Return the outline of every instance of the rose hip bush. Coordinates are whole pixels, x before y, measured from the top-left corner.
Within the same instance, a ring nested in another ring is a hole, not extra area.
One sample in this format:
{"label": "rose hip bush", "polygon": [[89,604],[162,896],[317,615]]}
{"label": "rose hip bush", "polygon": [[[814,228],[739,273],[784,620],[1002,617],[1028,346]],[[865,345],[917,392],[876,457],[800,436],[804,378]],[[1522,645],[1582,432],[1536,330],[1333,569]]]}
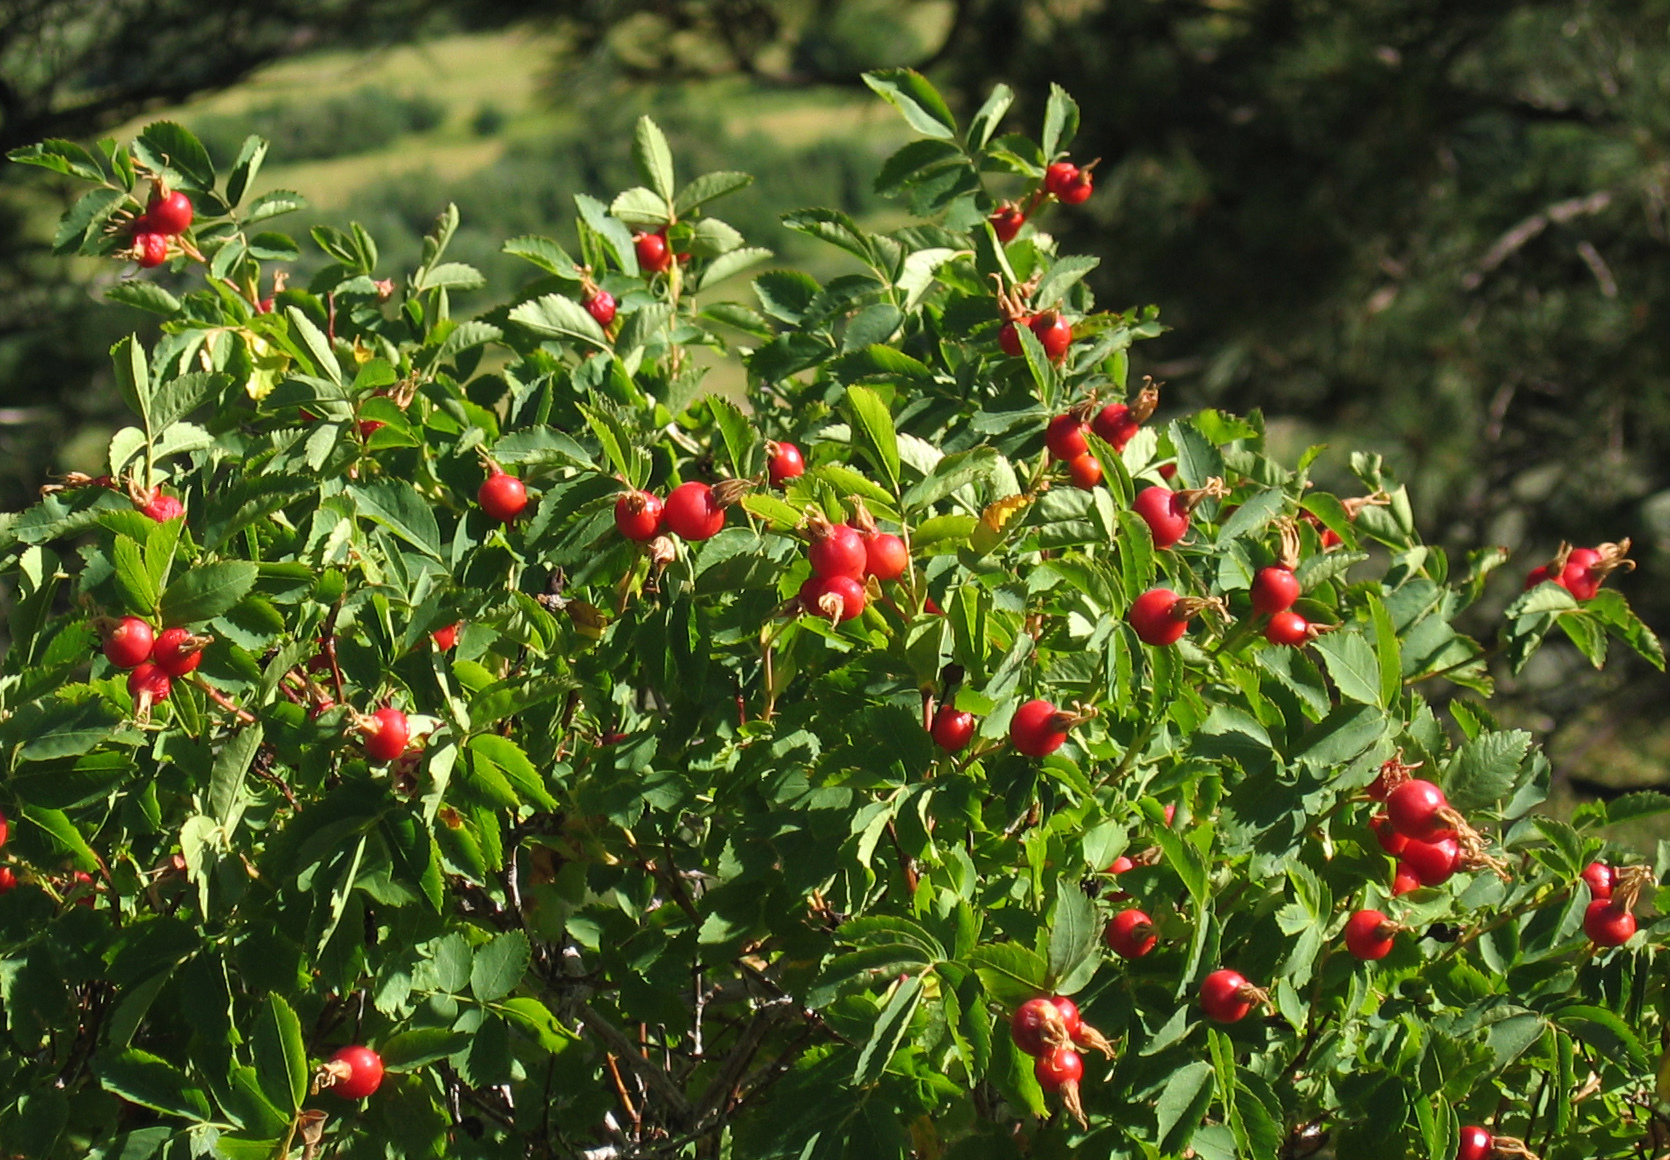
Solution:
{"label": "rose hip bush", "polygon": [[[508,241],[532,279],[510,303],[465,319],[452,306],[482,275],[444,257],[458,214],[442,213],[414,271],[387,271],[363,229],[310,231],[326,262],[302,285],[283,278],[302,247],[263,225],[304,202],[282,190],[246,201],[266,148],[253,137],[224,175],[183,128],[158,122],[127,146],[50,141],[12,156],[91,186],[62,217],[56,249],[126,264],[109,297],[159,315],[161,337],[117,344],[114,374],[138,421],[116,433],[101,477],[71,476],[0,526],[9,615],[0,707],[4,868],[0,875],[0,1153],[23,1157],[972,1157],[1637,1156],[1662,1152],[1667,1122],[1654,1077],[1667,1025],[1659,887],[1669,863],[1607,845],[1604,827],[1670,809],[1655,793],[1581,806],[1569,823],[1536,815],[1551,769],[1528,735],[1492,720],[1490,663],[1519,667],[1556,628],[1599,664],[1613,639],[1662,665],[1658,644],[1604,579],[1628,561],[1622,540],[1544,562],[1487,645],[1453,628],[1503,554],[1454,559],[1418,539],[1405,492],[1373,455],[1352,458],[1359,485],[1338,498],[1267,454],[1262,419],[1208,411],[1160,422],[1158,385],[1130,380],[1129,348],[1160,330],[1154,312],[1098,309],[1084,280],[1098,259],[1059,253],[1045,227],[1093,195],[1093,172],[1066,153],[1079,113],[1058,90],[1038,138],[1003,135],[1005,89],[961,126],[921,76],[893,71],[868,78],[920,134],[877,178],[918,220],[882,234],[822,208],[785,213],[785,225],[835,246],[847,265],[826,283],[787,269],[734,278],[769,258],[708,211],[749,178],[716,172],[681,183],[661,132],[642,120],[633,147],[644,185],[577,206],[577,252],[541,236]],[[734,349],[748,370],[746,404],[703,388],[708,355]]]}

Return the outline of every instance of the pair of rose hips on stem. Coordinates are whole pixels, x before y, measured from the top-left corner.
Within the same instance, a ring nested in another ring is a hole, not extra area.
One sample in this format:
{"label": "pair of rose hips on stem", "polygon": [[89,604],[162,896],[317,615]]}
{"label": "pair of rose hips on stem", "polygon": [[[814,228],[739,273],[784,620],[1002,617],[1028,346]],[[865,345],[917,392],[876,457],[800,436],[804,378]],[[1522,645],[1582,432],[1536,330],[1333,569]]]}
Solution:
{"label": "pair of rose hips on stem", "polygon": [[129,671],[127,686],[141,718],[147,717],[151,706],[168,698],[172,690],[172,681],[185,676],[198,668],[203,650],[214,638],[193,634],[189,629],[175,626],[157,632],[150,623],[140,617],[127,616],[117,619],[106,618],[97,623],[103,637],[102,652],[114,667]]}
{"label": "pair of rose hips on stem", "polygon": [[1035,188],[1023,204],[1004,202],[987,217],[999,242],[1005,246],[1015,238],[1040,203],[1050,197],[1070,205],[1083,204],[1093,193],[1093,170],[1099,159],[1082,168],[1064,159],[1047,166],[1042,183]]}
{"label": "pair of rose hips on stem", "polygon": [[1551,582],[1568,591],[1580,602],[1594,599],[1611,572],[1633,570],[1636,563],[1627,556],[1631,543],[1627,538],[1617,543],[1604,543],[1592,548],[1574,548],[1563,541],[1552,561],[1530,570],[1524,587],[1529,590],[1544,582]]}
{"label": "pair of rose hips on stem", "polygon": [[1098,1051],[1111,1060],[1114,1055],[1112,1044],[1095,1028],[1083,1020],[1077,1005],[1067,995],[1033,997],[1019,1005],[1010,1020],[1012,1040],[1020,1050],[1035,1058],[1034,1075],[1045,1092],[1061,1094],[1064,1107],[1083,1126],[1086,1120],[1079,1094],[1079,1085],[1085,1071],[1080,1049]]}
{"label": "pair of rose hips on stem", "polygon": [[169,191],[161,180],[156,179],[145,210],[130,222],[131,247],[124,256],[131,257],[141,268],[154,268],[169,259],[171,241],[189,230],[194,218],[194,209],[188,197],[178,190]]}
{"label": "pair of rose hips on stem", "polygon": [[1051,420],[1045,431],[1045,443],[1052,458],[1065,465],[1072,483],[1082,490],[1090,490],[1101,482],[1103,473],[1099,462],[1090,450],[1086,434],[1092,432],[1109,444],[1115,452],[1122,452],[1143,423],[1153,414],[1158,402],[1158,389],[1149,381],[1131,403],[1116,402],[1097,409],[1094,396]]}

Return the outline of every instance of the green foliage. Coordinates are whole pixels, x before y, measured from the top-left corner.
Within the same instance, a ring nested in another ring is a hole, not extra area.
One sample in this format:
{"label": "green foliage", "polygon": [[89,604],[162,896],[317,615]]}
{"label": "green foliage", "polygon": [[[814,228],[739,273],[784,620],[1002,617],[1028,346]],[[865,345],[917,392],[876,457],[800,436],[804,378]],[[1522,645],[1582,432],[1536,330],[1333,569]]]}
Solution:
{"label": "green foliage", "polygon": [[[12,889],[0,896],[0,975],[10,1052],[0,1074],[0,1149],[33,1157],[647,1155],[865,1158],[1039,1154],[1276,1158],[1328,1138],[1341,1156],[1451,1155],[1459,1125],[1489,1119],[1558,1158],[1632,1156],[1651,1131],[1653,1056],[1664,1032],[1663,921],[1600,955],[1582,940],[1583,866],[1606,849],[1598,828],[1666,808],[1657,794],[1588,809],[1570,825],[1537,817],[1548,760],[1474,701],[1452,707],[1453,736],[1421,693],[1439,673],[1487,697],[1486,648],[1453,627],[1480,584],[1416,534],[1405,491],[1371,455],[1355,462],[1369,505],[1349,507],[1270,455],[1262,419],[1206,411],[1092,447],[1106,484],[1075,489],[1041,448],[1044,421],[1081,402],[1126,399],[1131,345],[1161,333],[1154,310],[1099,310],[1077,260],[1037,231],[1001,247],[987,226],[986,173],[1033,174],[1072,134],[1077,108],[1059,93],[1039,141],[999,133],[1005,94],[965,126],[920,75],[889,71],[868,80],[932,145],[901,151],[886,172],[927,220],[875,233],[834,208],[795,210],[783,224],[841,254],[835,277],[767,270],[746,301],[716,301],[710,288],[760,255],[713,213],[744,185],[737,174],[694,176],[648,119],[636,128],[637,185],[609,202],[578,196],[572,243],[522,235],[504,247],[534,278],[508,301],[465,320],[452,300],[483,281],[452,249],[460,215],[444,211],[399,279],[367,230],[314,227],[318,271],[265,303],[264,265],[301,246],[257,224],[301,206],[300,197],[243,198],[262,143],[219,172],[185,129],[153,125],[133,150],[20,155],[95,182],[66,216],[63,249],[109,256],[146,191],[132,166],[166,164],[191,187],[200,215],[174,263],[211,276],[200,289],[151,303],[165,321],[157,343],[119,342],[115,375],[138,420],[111,441],[112,486],[74,486],[0,522],[10,612],[0,709]],[[1441,783],[1483,836],[1463,874],[1394,900],[1364,791],[1400,753]],[[911,547],[911,567],[840,625],[798,608],[809,517],[862,519],[859,504]],[[1069,993],[1118,1051],[1087,1063],[1081,1126],[1042,1090],[1004,1023],[1021,1001]],[[200,665],[147,712],[96,648],[101,616],[136,615],[212,637]],[[610,519],[622,490],[698,481],[745,495],[710,540],[627,542]],[[1501,648],[1528,655],[1552,627],[1660,655],[1620,597],[1562,602],[1543,585],[1506,620]],[[1305,617],[1328,633],[1303,651],[1266,644],[1247,590],[1296,536]],[[1058,364],[1024,326],[1020,357],[1002,355],[995,284],[1061,310],[1077,340]],[[1135,597],[1160,584],[1211,604],[1181,645],[1145,647],[1124,620]],[[1201,496],[1185,541],[1159,550],[1130,501],[1171,474]],[[1202,1019],[1195,988],[1225,965],[1268,989],[1271,1011],[1221,1029]],[[1069,740],[1049,757],[1025,758],[1006,739],[1018,706],[1037,697],[1074,710]],[[390,1074],[363,1104],[334,1096],[320,1063],[349,1042],[376,1047]],[[1412,927],[1382,963],[1359,964],[1336,945],[1347,914],[1365,905]],[[1130,904],[1153,916],[1160,948],[1126,963],[1102,952],[1104,922]],[[504,526],[476,506],[489,460],[528,484],[528,511]],[[699,353],[737,349],[749,370],[748,408],[705,392]],[[370,760],[367,715],[388,704],[409,713],[414,742],[391,763]],[[938,702],[978,715],[972,747],[943,754],[922,724]],[[662,226],[689,261],[640,272],[632,227]],[[762,481],[769,441],[797,443],[808,469],[777,492]],[[599,286],[620,304],[605,328],[583,306]],[[158,522],[137,511],[163,494],[185,514]]]}

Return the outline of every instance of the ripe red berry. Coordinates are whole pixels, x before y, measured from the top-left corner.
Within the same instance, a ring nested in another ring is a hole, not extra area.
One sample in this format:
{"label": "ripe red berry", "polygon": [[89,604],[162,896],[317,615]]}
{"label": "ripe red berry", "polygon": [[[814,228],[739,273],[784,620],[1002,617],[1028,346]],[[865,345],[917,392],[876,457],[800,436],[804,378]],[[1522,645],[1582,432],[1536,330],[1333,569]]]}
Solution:
{"label": "ripe red berry", "polygon": [[1540,565],[1529,572],[1525,585],[1525,590],[1529,590],[1544,582],[1552,582],[1562,587],[1566,587],[1563,577],[1551,574],[1549,565]]}
{"label": "ripe red berry", "polygon": [[1011,742],[1018,751],[1027,756],[1042,757],[1054,752],[1063,745],[1067,737],[1066,715],[1059,712],[1050,701],[1037,699],[1025,703],[1016,710],[1010,729]]}
{"label": "ripe red berry", "polygon": [[182,677],[198,668],[202,658],[201,644],[188,629],[172,626],[156,636],[152,657],[156,664],[171,678]]}
{"label": "ripe red berry", "polygon": [[145,516],[159,523],[182,516],[185,510],[180,500],[174,497],[159,491],[138,508]]}
{"label": "ripe red berry", "polygon": [[1156,588],[1142,594],[1134,601],[1127,614],[1128,621],[1140,639],[1145,643],[1158,647],[1172,646],[1186,634],[1189,621],[1174,614],[1180,599],[1175,592],[1164,588]]}
{"label": "ripe red berry", "polygon": [[1074,205],[1081,204],[1093,194],[1093,172],[1086,170],[1079,172],[1066,186],[1057,193],[1058,199],[1065,204]]}
{"label": "ripe red berry", "polygon": [[1438,886],[1447,881],[1458,869],[1460,858],[1460,848],[1455,836],[1444,836],[1430,843],[1410,838],[1401,855],[1400,865],[1409,869],[1422,886]]}
{"label": "ripe red berry", "polygon": [[902,539],[890,533],[876,533],[864,539],[866,554],[865,572],[883,582],[895,580],[902,576],[909,566],[909,554]]}
{"label": "ripe red berry", "polygon": [[1083,1079],[1083,1062],[1079,1054],[1071,1048],[1061,1048],[1046,1057],[1039,1057],[1034,1064],[1035,1078],[1046,1092],[1058,1091],[1069,1083],[1076,1084]]}
{"label": "ripe red berry", "polygon": [[1387,796],[1387,812],[1395,828],[1407,837],[1424,842],[1434,841],[1453,832],[1451,827],[1440,815],[1448,806],[1447,798],[1439,787],[1429,781],[1413,778],[1399,785]]}
{"label": "ripe red berry", "polygon": [[1068,461],[1086,453],[1089,449],[1085,436],[1087,425],[1073,413],[1069,412],[1054,417],[1046,427],[1045,442],[1051,455],[1057,460]]}
{"label": "ripe red berry", "polygon": [[606,291],[600,290],[584,302],[585,308],[599,325],[606,328],[614,321],[617,311],[617,303],[613,296]]}
{"label": "ripe red berry", "polygon": [[1588,883],[1592,899],[1605,900],[1612,898],[1614,880],[1614,872],[1607,864],[1592,861],[1582,872],[1582,878]]}
{"label": "ripe red berry", "polygon": [[0,811],[0,848],[3,848],[9,837],[9,822],[4,813]]}
{"label": "ripe red berry", "polygon": [[1351,916],[1345,928],[1345,939],[1347,948],[1352,955],[1363,961],[1374,961],[1384,958],[1393,948],[1395,940],[1395,931],[1390,929],[1390,922],[1381,911],[1364,909],[1358,911]]}
{"label": "ripe red berry", "polygon": [[329,1065],[344,1065],[343,1069],[331,1068],[337,1078],[329,1090],[345,1099],[356,1100],[368,1097],[380,1087],[384,1073],[383,1061],[376,1052],[365,1046],[355,1045],[341,1049],[331,1056]]}
{"label": "ripe red berry", "polygon": [[1491,1133],[1478,1126],[1463,1126],[1460,1131],[1458,1150],[1456,1154],[1456,1160],[1488,1160],[1494,1149],[1494,1139]]}
{"label": "ripe red berry", "polygon": [[812,541],[808,549],[808,557],[814,575],[825,578],[846,576],[858,579],[864,575],[868,561],[867,547],[863,538],[855,528],[843,523],[828,526],[826,530],[814,530]]}
{"label": "ripe red berry", "polygon": [[666,272],[673,264],[673,257],[664,232],[638,234],[635,240],[635,248],[638,264],[643,271],[651,274]]}
{"label": "ripe red berry", "polygon": [[1224,1023],[1238,1022],[1250,1012],[1256,1001],[1256,997],[1246,994],[1250,989],[1248,982],[1240,973],[1229,969],[1219,969],[1208,975],[1201,985],[1200,997],[1203,1010],[1210,1019]]}
{"label": "ripe red berry", "polygon": [[520,479],[495,469],[478,489],[477,498],[482,510],[493,519],[508,524],[518,517],[527,505],[526,487]]}
{"label": "ripe red berry", "polygon": [[134,668],[130,674],[127,683],[128,692],[138,703],[156,703],[167,699],[171,691],[171,679],[157,664],[146,662]]}
{"label": "ripe red berry", "polygon": [[150,659],[155,643],[155,635],[152,626],[140,618],[129,616],[121,619],[105,638],[103,649],[104,654],[111,664],[122,669],[132,669]]}
{"label": "ripe red berry", "polygon": [[1101,464],[1093,454],[1086,452],[1067,461],[1066,465],[1071,482],[1081,490],[1092,490],[1101,482],[1103,475]]}
{"label": "ripe red berry", "polygon": [[1606,575],[1606,571],[1597,571],[1596,566],[1604,560],[1600,552],[1590,548],[1575,548],[1569,554],[1560,582],[1579,601],[1591,600],[1598,593]]}
{"label": "ripe red berry", "polygon": [[1047,166],[1044,181],[1044,187],[1047,193],[1059,198],[1080,176],[1080,169],[1070,162],[1058,161]]}
{"label": "ripe red berry", "polygon": [[1599,946],[1607,948],[1622,946],[1636,933],[1637,922],[1633,912],[1615,905],[1612,901],[1597,899],[1589,904],[1584,917],[1584,929],[1589,938]]}
{"label": "ripe red berry", "polygon": [[1107,873],[1118,875],[1134,868],[1135,864],[1131,858],[1120,854],[1108,868]]}
{"label": "ripe red berry", "polygon": [[156,189],[149,200],[144,217],[149,228],[156,233],[169,236],[178,235],[190,228],[194,215],[192,203],[185,194],[177,190],[164,194]]}
{"label": "ripe red berry", "polygon": [[1310,640],[1310,623],[1293,611],[1282,611],[1273,615],[1266,627],[1265,637],[1268,641],[1276,646],[1301,647]]}
{"label": "ripe red berry", "polygon": [[456,622],[431,632],[432,639],[437,649],[444,652],[455,648],[463,622]]}
{"label": "ripe red berry", "polygon": [[1422,884],[1414,871],[1406,862],[1401,860],[1397,863],[1391,888],[1391,892],[1394,897],[1401,896],[1419,888]]}
{"label": "ripe red berry", "polygon": [[959,753],[968,745],[974,733],[975,721],[973,714],[957,710],[951,704],[942,704],[936,712],[930,727],[930,735],[935,744],[948,753]]}
{"label": "ripe red berry", "polygon": [[18,885],[16,874],[10,866],[0,866],[0,894],[8,893]]}
{"label": "ripe red berry", "polygon": [[1004,354],[1013,357],[1020,357],[1023,353],[1023,349],[1016,325],[1013,321],[1006,321],[999,332],[998,339],[1000,348]]}
{"label": "ripe red berry", "polygon": [[1093,419],[1091,425],[1094,432],[1117,451],[1121,452],[1140,427],[1140,423],[1125,403],[1113,403],[1103,408]]}
{"label": "ripe red berry", "polygon": [[1006,246],[1018,233],[1027,220],[1024,214],[1018,207],[1011,205],[1004,205],[992,212],[988,217],[998,241]]}
{"label": "ripe red berry", "polygon": [[142,268],[150,269],[162,265],[168,258],[168,239],[164,234],[152,232],[139,232],[133,236],[133,250],[136,262]]}
{"label": "ripe red berry", "polygon": [[823,605],[831,599],[837,603],[832,613],[840,623],[859,617],[867,607],[867,595],[864,587],[856,577],[847,574],[828,577],[811,576],[801,587],[799,597],[802,607],[808,614],[822,618],[831,615],[831,611]]}
{"label": "ripe red berry", "polygon": [[1033,317],[1028,325],[1040,342],[1050,362],[1059,362],[1065,357],[1073,338],[1071,325],[1056,311],[1046,311]]}
{"label": "ripe red berry", "polygon": [[1397,831],[1388,817],[1383,814],[1377,814],[1370,819],[1370,826],[1383,850],[1392,857],[1400,857],[1410,840]]}
{"label": "ripe red berry", "polygon": [[1301,594],[1300,586],[1292,570],[1284,565],[1277,564],[1263,568],[1256,574],[1251,590],[1251,601],[1254,614],[1271,615],[1290,609]]}
{"label": "ripe red berry", "polygon": [[368,438],[373,434],[387,425],[384,421],[376,420],[362,420],[356,425],[362,440]]}
{"label": "ripe red berry", "polygon": [[406,750],[409,737],[409,722],[405,713],[395,708],[385,707],[371,714],[371,725],[366,728],[365,748],[368,754],[374,761],[383,762],[393,761],[403,755]]}
{"label": "ripe red berry", "polygon": [[697,481],[691,481],[677,486],[664,501],[662,519],[666,529],[688,541],[697,542],[712,538],[724,527],[725,512],[714,497],[710,485]]}
{"label": "ripe red berry", "polygon": [[1183,497],[1166,487],[1155,485],[1145,489],[1137,495],[1133,503],[1133,510],[1148,524],[1156,547],[1167,548],[1182,540],[1189,530],[1190,514]]}
{"label": "ripe red berry", "polygon": [[1107,925],[1104,938],[1108,946],[1122,957],[1133,958],[1145,956],[1158,944],[1152,921],[1143,911],[1130,909],[1117,913]]}
{"label": "ripe red berry", "polygon": [[617,499],[614,509],[614,518],[617,529],[624,538],[638,542],[646,542],[654,538],[660,531],[663,519],[663,502],[656,496],[646,491],[628,490]]}
{"label": "ripe red berry", "polygon": [[786,481],[803,475],[805,468],[802,453],[795,444],[778,441],[768,461],[769,480],[773,486],[782,486]]}
{"label": "ripe red berry", "polygon": [[1011,1034],[1014,1042],[1019,1049],[1029,1055],[1040,1056],[1046,1049],[1046,1028],[1061,1024],[1061,1031],[1066,1032],[1065,1021],[1060,1009],[1051,998],[1046,996],[1027,1000],[1018,1007],[1011,1018]]}

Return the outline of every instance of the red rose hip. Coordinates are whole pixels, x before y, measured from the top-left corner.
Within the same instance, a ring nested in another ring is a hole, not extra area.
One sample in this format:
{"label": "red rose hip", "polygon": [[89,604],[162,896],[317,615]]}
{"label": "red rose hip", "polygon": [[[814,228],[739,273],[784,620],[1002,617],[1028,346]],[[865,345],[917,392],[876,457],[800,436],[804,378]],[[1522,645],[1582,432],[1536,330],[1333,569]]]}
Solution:
{"label": "red rose hip", "polygon": [[1142,957],[1151,952],[1158,943],[1152,921],[1147,914],[1139,910],[1131,909],[1116,914],[1107,925],[1104,938],[1108,946],[1123,958]]}
{"label": "red rose hip", "polygon": [[948,753],[957,753],[966,748],[973,736],[975,725],[973,714],[961,711],[949,704],[943,704],[936,712],[931,724],[930,735],[935,744]]}
{"label": "red rose hip", "polygon": [[409,722],[405,713],[395,708],[385,707],[371,714],[369,723],[364,727],[366,734],[364,745],[367,753],[374,761],[381,762],[393,761],[405,753],[409,737]]}
{"label": "red rose hip", "polygon": [[1482,1127],[1472,1125],[1461,1127],[1456,1160],[1488,1160],[1494,1149],[1494,1137]]}
{"label": "red rose hip", "polygon": [[666,529],[688,541],[697,542],[711,538],[723,528],[725,520],[724,509],[714,497],[712,488],[706,483],[692,481],[680,485],[671,492],[663,504],[662,519]]}
{"label": "red rose hip", "polygon": [[1607,900],[1612,897],[1614,881],[1614,872],[1607,864],[1592,861],[1582,872],[1581,877],[1588,883],[1592,899]]}
{"label": "red rose hip", "polygon": [[1203,1010],[1210,1019],[1223,1023],[1237,1022],[1244,1018],[1261,999],[1261,993],[1238,972],[1227,969],[1219,969],[1208,975],[1201,985],[1200,998]]}
{"label": "red rose hip", "polygon": [[1376,961],[1385,957],[1394,947],[1396,929],[1381,911],[1364,909],[1354,913],[1349,919],[1345,928],[1345,940],[1347,948],[1354,957],[1364,961]]}
{"label": "red rose hip", "polygon": [[909,567],[909,555],[902,538],[890,533],[876,533],[864,538],[866,557],[865,572],[883,582],[895,580],[902,576]]}
{"label": "red rose hip", "polygon": [[1433,783],[1422,779],[1412,778],[1396,787],[1387,795],[1387,812],[1394,827],[1407,837],[1428,843],[1454,832],[1450,824],[1441,816],[1449,807],[1443,791]]}
{"label": "red rose hip", "polygon": [[1100,462],[1093,454],[1087,452],[1070,459],[1066,463],[1069,477],[1074,486],[1081,490],[1092,490],[1102,481],[1103,473]]}
{"label": "red rose hip", "polygon": [[171,236],[181,234],[191,227],[194,215],[192,203],[185,194],[177,190],[165,194],[158,188],[153,193],[148,203],[144,218],[151,230],[158,234]]}
{"label": "red rose hip", "polygon": [[770,483],[774,486],[781,486],[789,480],[803,475],[805,469],[803,456],[800,450],[794,443],[776,442],[769,445],[768,471]]}
{"label": "red rose hip", "polygon": [[663,502],[650,492],[632,490],[624,493],[617,499],[614,508],[614,518],[617,529],[623,537],[636,542],[646,542],[654,538],[660,532],[663,520]]}
{"label": "red rose hip", "polygon": [[1084,1068],[1082,1059],[1078,1053],[1070,1048],[1062,1048],[1049,1055],[1039,1057],[1034,1064],[1035,1077],[1046,1092],[1055,1092],[1070,1084],[1076,1084],[1082,1080]]}
{"label": "red rose hip", "polygon": [[208,638],[194,636],[189,630],[181,627],[171,627],[157,635],[151,658],[170,678],[182,677],[198,668],[202,658],[202,649],[212,641]]}
{"label": "red rose hip", "polygon": [[355,1045],[340,1049],[328,1060],[324,1070],[335,1078],[328,1090],[348,1100],[364,1099],[378,1090],[384,1075],[383,1061],[376,1052],[365,1046]]}
{"label": "red rose hip", "polygon": [[1061,713],[1050,701],[1037,699],[1025,703],[1017,709],[1011,723],[1010,734],[1014,747],[1025,756],[1042,757],[1054,752],[1065,743],[1071,722],[1069,715]]}
{"label": "red rose hip", "polygon": [[1265,635],[1270,644],[1286,647],[1301,647],[1310,640],[1311,626],[1302,616],[1291,611],[1282,611],[1274,614],[1266,627]]}
{"label": "red rose hip", "polygon": [[1056,416],[1050,421],[1045,432],[1045,442],[1052,456],[1058,460],[1068,461],[1086,453],[1089,449],[1085,436],[1087,425],[1074,414],[1070,412]]}
{"label": "red rose hip", "polygon": [[808,550],[808,557],[814,575],[824,578],[839,576],[861,578],[865,573],[868,562],[868,550],[863,538],[854,527],[844,524],[814,526],[812,533],[812,541]]}
{"label": "red rose hip", "polygon": [[495,468],[488,479],[482,483],[477,492],[478,503],[486,514],[502,523],[510,523],[520,515],[527,505],[526,487],[520,479]]}
{"label": "red rose hip", "polygon": [[103,644],[103,653],[113,666],[123,669],[132,669],[150,659],[155,643],[154,631],[149,623],[139,618],[130,616],[121,618],[109,632]]}
{"label": "red rose hip", "polygon": [[1186,500],[1182,495],[1162,486],[1155,485],[1145,489],[1136,496],[1132,508],[1148,524],[1156,547],[1168,548],[1182,540],[1190,528],[1190,511]]}
{"label": "red rose hip", "polygon": [[667,271],[673,263],[673,257],[664,233],[657,233],[638,234],[634,243],[637,260],[641,269],[649,273],[661,273]]}
{"label": "red rose hip", "polygon": [[1253,611],[1260,615],[1271,615],[1289,610],[1300,595],[1300,586],[1292,570],[1282,565],[1274,565],[1261,569],[1255,577],[1251,590],[1251,600]]}
{"label": "red rose hip", "polygon": [[1610,948],[1624,945],[1636,932],[1637,922],[1633,913],[1616,905],[1613,901],[1597,899],[1591,902],[1585,912],[1583,925],[1586,935],[1599,947]]}

